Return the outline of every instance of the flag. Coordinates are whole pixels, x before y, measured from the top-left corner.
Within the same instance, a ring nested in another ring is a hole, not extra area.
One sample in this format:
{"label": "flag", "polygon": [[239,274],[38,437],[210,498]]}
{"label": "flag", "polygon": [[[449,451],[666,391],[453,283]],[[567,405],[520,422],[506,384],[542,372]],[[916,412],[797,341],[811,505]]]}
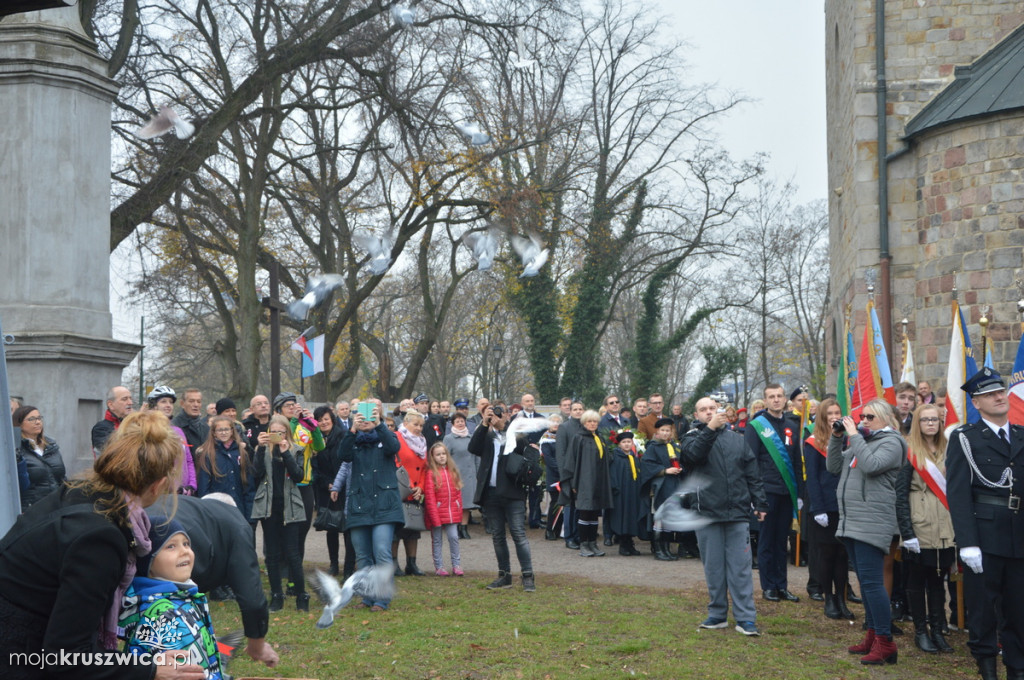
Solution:
{"label": "flag", "polygon": [[1009,419],[1013,424],[1024,425],[1024,337],[1023,335],[1019,344],[1009,383],[1009,402],[1010,406]]}
{"label": "flag", "polygon": [[845,325],[846,338],[845,344],[841,350],[841,359],[837,371],[837,378],[836,399],[843,415],[849,415],[851,400],[857,376],[856,365],[856,360],[853,336],[848,319]]}
{"label": "flag", "polygon": [[887,355],[882,337],[881,328],[873,303],[870,299],[867,306],[867,317],[857,377],[857,397],[854,401],[854,410],[859,411],[860,407],[875,398],[883,398],[891,404],[895,404],[895,395]]}
{"label": "flag", "polygon": [[950,352],[946,383],[947,387],[946,416],[945,422],[947,435],[959,425],[977,421],[980,417],[970,400],[960,387],[977,372],[972,346],[963,315],[956,300],[952,304],[952,335],[950,345]]}
{"label": "flag", "polygon": [[302,353],[302,377],[305,378],[324,371],[324,335],[322,335],[307,340],[304,336],[300,336],[291,346],[291,349],[298,351]]}
{"label": "flag", "polygon": [[992,346],[991,342],[986,344],[986,348],[983,366],[995,371],[993,362],[991,346]]}
{"label": "flag", "polygon": [[900,378],[900,382],[908,382],[916,387],[917,383],[911,344],[909,337],[904,334],[902,345],[902,369]]}

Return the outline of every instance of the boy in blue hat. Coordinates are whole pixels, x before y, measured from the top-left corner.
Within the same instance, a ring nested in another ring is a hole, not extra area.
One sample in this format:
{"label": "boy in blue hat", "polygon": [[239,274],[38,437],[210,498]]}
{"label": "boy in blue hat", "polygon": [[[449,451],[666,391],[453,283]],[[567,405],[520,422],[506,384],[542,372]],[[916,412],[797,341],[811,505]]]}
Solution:
{"label": "boy in blue hat", "polygon": [[137,654],[146,653],[182,657],[184,662],[202,666],[209,680],[220,680],[223,674],[206,597],[191,580],[194,556],[187,533],[178,521],[154,516],[149,536],[152,543],[152,553],[138,560],[136,575],[124,597],[119,624],[124,630],[125,650]]}

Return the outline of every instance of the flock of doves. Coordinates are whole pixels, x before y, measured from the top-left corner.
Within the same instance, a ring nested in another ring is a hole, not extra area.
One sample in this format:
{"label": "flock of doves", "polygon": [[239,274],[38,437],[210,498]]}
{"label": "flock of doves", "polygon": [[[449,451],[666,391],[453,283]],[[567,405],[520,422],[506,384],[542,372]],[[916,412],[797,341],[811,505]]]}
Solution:
{"label": "flock of doves", "polygon": [[[369,256],[367,268],[373,276],[383,276],[392,264],[392,251],[396,241],[394,233],[379,234],[369,230],[360,230],[353,234],[353,242]],[[180,117],[169,105],[162,105],[146,125],[136,130],[135,135],[142,139],[153,139],[173,131],[176,137],[183,140],[192,136],[195,131],[194,124]],[[471,252],[480,271],[489,271],[500,246],[500,230],[492,225],[483,230],[466,233],[460,240]],[[527,237],[511,234],[510,241],[524,268],[519,278],[536,276],[549,257],[549,252],[537,234],[529,233]],[[309,279],[306,295],[289,306],[289,314],[297,319],[302,319],[333,290],[342,284],[342,277],[334,274],[326,274]],[[481,146],[491,143],[491,136],[480,129],[478,123],[456,123],[455,127],[471,146]],[[537,61],[528,57],[521,37],[517,37],[517,52],[508,52],[508,61],[514,69],[531,69]],[[391,15],[396,24],[404,28],[414,26],[416,19],[415,8],[398,5],[391,8]]]}

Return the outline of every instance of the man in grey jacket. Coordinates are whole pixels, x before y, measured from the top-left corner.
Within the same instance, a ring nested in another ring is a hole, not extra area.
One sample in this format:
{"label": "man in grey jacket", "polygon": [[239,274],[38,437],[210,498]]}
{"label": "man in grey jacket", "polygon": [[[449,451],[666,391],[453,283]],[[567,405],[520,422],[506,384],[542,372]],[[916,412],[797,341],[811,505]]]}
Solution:
{"label": "man in grey jacket", "polygon": [[700,624],[701,628],[715,629],[727,627],[729,596],[731,592],[737,632],[751,636],[758,635],[753,592],[751,551],[749,537],[749,520],[752,506],[759,520],[763,520],[768,507],[756,457],[741,435],[727,428],[727,419],[723,409],[712,398],[702,398],[697,403],[695,428],[686,434],[681,441],[681,458],[685,468],[701,478],[696,511],[711,520],[710,524],[696,531],[710,598],[707,619]]}

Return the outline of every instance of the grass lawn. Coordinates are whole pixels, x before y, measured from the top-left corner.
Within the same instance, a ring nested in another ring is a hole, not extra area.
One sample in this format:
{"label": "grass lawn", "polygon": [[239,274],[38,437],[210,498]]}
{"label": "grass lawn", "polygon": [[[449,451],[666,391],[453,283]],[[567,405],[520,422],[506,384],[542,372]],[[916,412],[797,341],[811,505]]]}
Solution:
{"label": "grass lawn", "polygon": [[[685,591],[597,584],[577,577],[538,574],[538,593],[524,594],[517,580],[513,589],[491,592],[484,588],[494,573],[470,573],[465,578],[405,577],[398,580],[398,594],[389,612],[371,614],[368,610],[342,609],[331,628],[322,631],[314,628],[321,611],[314,598],[309,614],[296,612],[292,598],[281,612],[272,613],[269,638],[282,660],[277,669],[267,669],[244,658],[231,664],[232,675],[295,678],[439,678],[556,680],[562,678],[681,678],[822,680],[827,678],[946,679],[978,677],[962,633],[949,637],[956,654],[924,655],[913,646],[910,624],[903,625],[908,634],[896,639],[901,652],[897,666],[864,667],[845,648],[861,640],[861,624],[824,619],[820,604],[804,600],[797,604],[757,602],[760,638],[748,638],[733,630],[697,630],[706,613],[706,596],[702,588]],[[211,602],[216,630],[225,631],[242,627],[234,602]],[[860,618],[864,609],[852,607]]]}

